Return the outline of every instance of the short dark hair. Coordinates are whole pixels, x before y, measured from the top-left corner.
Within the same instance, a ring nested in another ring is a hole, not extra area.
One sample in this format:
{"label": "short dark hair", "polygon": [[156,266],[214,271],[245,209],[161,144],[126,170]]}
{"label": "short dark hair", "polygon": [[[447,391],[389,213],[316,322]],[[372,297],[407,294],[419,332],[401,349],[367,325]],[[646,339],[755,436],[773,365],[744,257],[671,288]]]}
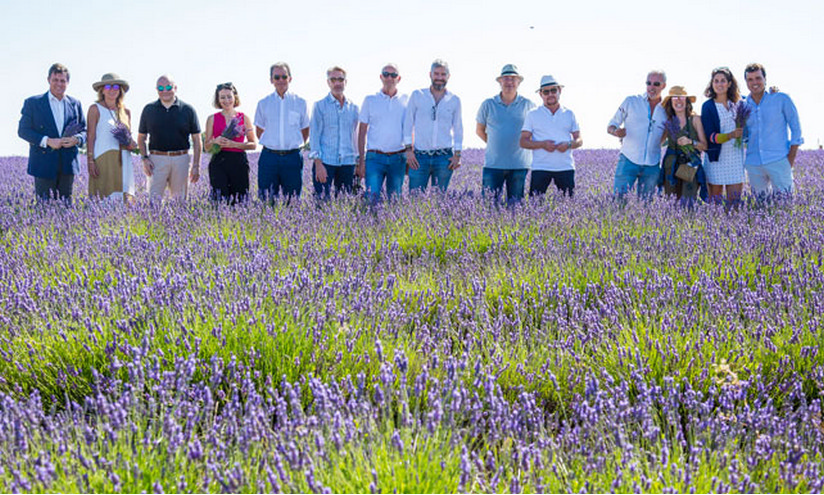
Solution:
{"label": "short dark hair", "polygon": [[236,87],[230,82],[225,82],[227,83],[218,84],[214,93],[213,106],[219,109],[221,108],[219,100],[219,94],[221,90],[231,90],[233,94],[234,98],[234,107],[240,106],[240,99]]}
{"label": "short dark hair", "polygon": [[761,70],[762,75],[765,79],[766,77],[766,71],[763,65],[758,63],[751,63],[746,66],[745,71],[745,79],[747,74]]}
{"label": "short dark hair", "polygon": [[727,99],[733,103],[737,103],[740,98],[740,94],[737,81],[731,71],[728,67],[718,67],[712,71],[709,83],[705,90],[704,95],[710,99],[715,99],[717,95],[713,88],[712,83],[716,75],[723,74],[727,80],[729,84],[727,91]]}
{"label": "short dark hair", "polygon": [[53,74],[65,74],[67,81],[70,80],[70,74],[69,69],[64,65],[59,63],[55,63],[50,66],[48,74],[47,79],[50,79]]}

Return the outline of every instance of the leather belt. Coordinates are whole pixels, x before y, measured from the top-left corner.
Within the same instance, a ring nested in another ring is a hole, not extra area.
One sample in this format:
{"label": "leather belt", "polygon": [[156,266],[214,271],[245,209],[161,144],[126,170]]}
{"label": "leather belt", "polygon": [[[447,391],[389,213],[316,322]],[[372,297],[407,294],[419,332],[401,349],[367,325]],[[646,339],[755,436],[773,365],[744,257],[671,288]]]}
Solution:
{"label": "leather belt", "polygon": [[420,150],[416,149],[414,153],[419,153],[423,155],[430,156],[442,156],[451,154],[453,150],[449,148],[442,148],[444,149],[426,150]]}
{"label": "leather belt", "polygon": [[402,149],[397,151],[391,152],[386,152],[378,150],[372,149],[374,150],[367,150],[368,153],[374,153],[387,156],[391,156],[403,153],[406,150]]}
{"label": "leather belt", "polygon": [[188,154],[188,150],[168,151],[164,151],[150,150],[150,154],[162,156],[179,156]]}
{"label": "leather belt", "polygon": [[283,150],[276,150],[264,147],[262,151],[282,156],[289,155],[300,151],[299,149]]}

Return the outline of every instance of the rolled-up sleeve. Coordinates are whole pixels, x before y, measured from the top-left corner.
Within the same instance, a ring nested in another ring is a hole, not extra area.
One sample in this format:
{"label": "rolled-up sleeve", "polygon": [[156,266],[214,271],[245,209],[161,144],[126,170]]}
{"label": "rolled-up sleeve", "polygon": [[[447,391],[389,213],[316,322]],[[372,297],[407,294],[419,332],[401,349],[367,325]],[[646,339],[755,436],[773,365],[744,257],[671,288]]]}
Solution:
{"label": "rolled-up sleeve", "polygon": [[462,109],[460,99],[456,97],[456,109],[453,115],[453,149],[456,151],[462,151],[463,136],[462,113]]}
{"label": "rolled-up sleeve", "polygon": [[790,146],[799,146],[804,144],[800,122],[797,109],[792,100],[788,97],[784,100],[783,112],[790,129]]}
{"label": "rolled-up sleeve", "polygon": [[626,119],[628,112],[629,99],[625,99],[620,106],[610,121],[608,127],[614,126],[620,128],[624,123]]}

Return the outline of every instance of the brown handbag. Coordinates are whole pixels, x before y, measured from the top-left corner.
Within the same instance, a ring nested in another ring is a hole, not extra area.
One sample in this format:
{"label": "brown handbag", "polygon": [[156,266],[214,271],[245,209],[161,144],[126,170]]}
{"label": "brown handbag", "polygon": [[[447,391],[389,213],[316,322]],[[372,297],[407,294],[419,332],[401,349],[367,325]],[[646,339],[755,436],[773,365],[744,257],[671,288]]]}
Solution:
{"label": "brown handbag", "polygon": [[697,167],[693,167],[688,163],[683,163],[678,165],[675,174],[676,177],[686,182],[692,182],[696,175],[697,171]]}

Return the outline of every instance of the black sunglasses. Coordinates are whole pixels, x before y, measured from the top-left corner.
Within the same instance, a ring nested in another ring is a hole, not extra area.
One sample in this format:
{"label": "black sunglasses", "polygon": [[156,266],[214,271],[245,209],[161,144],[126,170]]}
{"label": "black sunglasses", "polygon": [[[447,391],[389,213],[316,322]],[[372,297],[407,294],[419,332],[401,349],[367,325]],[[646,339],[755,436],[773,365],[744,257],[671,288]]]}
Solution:
{"label": "black sunglasses", "polygon": [[286,80],[290,77],[287,75],[273,75],[271,79],[277,81],[282,79],[285,80]]}
{"label": "black sunglasses", "polygon": [[396,72],[387,72],[385,71],[380,74],[385,78],[396,78],[398,77],[398,73]]}
{"label": "black sunglasses", "polygon": [[552,87],[552,88],[540,90],[542,95],[557,94],[559,90],[558,89],[557,87]]}
{"label": "black sunglasses", "polygon": [[646,81],[646,85],[649,86],[653,86],[658,87],[662,86],[663,83],[659,81],[651,82],[653,81]]}

